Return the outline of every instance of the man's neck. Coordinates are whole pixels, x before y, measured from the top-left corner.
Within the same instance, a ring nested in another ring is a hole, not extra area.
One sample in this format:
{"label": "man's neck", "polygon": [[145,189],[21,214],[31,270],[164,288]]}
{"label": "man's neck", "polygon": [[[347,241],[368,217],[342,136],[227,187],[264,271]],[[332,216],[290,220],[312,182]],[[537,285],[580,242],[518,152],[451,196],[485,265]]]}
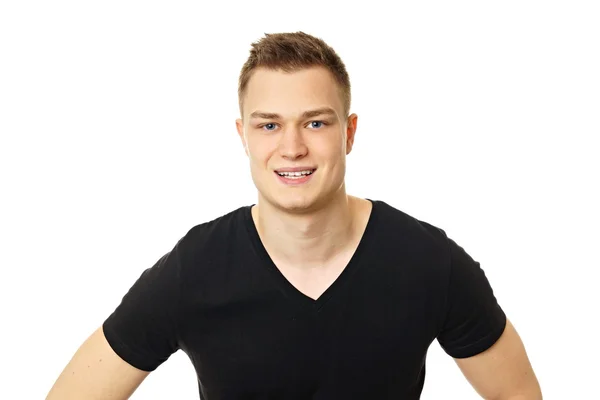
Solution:
{"label": "man's neck", "polygon": [[365,209],[359,204],[361,200],[343,193],[323,207],[310,213],[294,214],[276,208],[264,201],[252,208],[252,215],[263,244],[273,259],[284,264],[300,268],[322,267],[357,241],[357,234],[362,235],[363,226],[358,226],[362,220],[360,211]]}

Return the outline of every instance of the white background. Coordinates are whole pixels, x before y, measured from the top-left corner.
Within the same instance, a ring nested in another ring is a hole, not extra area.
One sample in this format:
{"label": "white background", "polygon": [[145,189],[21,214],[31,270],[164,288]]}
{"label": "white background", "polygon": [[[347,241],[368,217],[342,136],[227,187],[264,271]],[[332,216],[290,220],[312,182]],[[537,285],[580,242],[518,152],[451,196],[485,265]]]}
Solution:
{"label": "white background", "polygon": [[[597,396],[599,349],[598,301],[600,149],[600,14],[592,1],[501,1],[497,2],[462,1],[391,3],[372,1],[355,3],[252,1],[236,4],[224,2],[140,1],[4,1],[0,7],[0,209],[2,381],[0,399],[42,399],[76,349],[116,306],[135,278],[174,245],[190,227],[257,200],[244,153],[233,124],[238,115],[236,89],[238,74],[252,43],[266,33],[301,30],[325,39],[344,59],[353,83],[353,111],[359,115],[359,127],[347,177],[348,193],[385,201],[410,214],[442,228],[482,264],[500,302],[522,336],[547,399],[588,399]],[[140,386],[133,399],[198,399],[194,370],[186,355],[179,351]],[[423,399],[474,399],[479,398],[435,341],[429,353]]]}

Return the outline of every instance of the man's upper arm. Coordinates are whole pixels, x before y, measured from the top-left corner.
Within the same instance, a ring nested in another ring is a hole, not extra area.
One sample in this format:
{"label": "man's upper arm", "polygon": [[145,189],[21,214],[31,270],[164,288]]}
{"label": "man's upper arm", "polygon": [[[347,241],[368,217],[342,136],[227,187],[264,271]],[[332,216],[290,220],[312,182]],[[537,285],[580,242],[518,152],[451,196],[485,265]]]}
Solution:
{"label": "man's upper arm", "polygon": [[442,328],[438,336],[438,340],[444,350],[455,359],[464,374],[477,392],[487,399],[540,399],[541,395],[538,383],[525,352],[523,343],[497,301],[489,281],[480,265],[461,247],[449,238],[450,252],[450,270],[446,298],[446,306]]}
{"label": "man's upper arm", "polygon": [[150,372],[137,369],[119,357],[108,343],[100,327],[82,344],[60,375],[46,398],[48,400],[104,399],[125,400],[129,398]]}
{"label": "man's upper arm", "polygon": [[159,259],[153,267],[144,270],[113,312],[108,316],[100,328],[84,342],[57,381],[48,399],[127,399],[148,374],[157,368],[179,349],[179,324],[181,288],[181,275],[180,248],[178,243],[174,249]]}
{"label": "man's upper arm", "polygon": [[494,345],[485,351],[474,356],[455,360],[464,375],[476,391],[485,399],[511,399],[538,400],[542,399],[541,389],[527,355],[522,341],[511,322],[507,320],[506,327],[503,334]]}

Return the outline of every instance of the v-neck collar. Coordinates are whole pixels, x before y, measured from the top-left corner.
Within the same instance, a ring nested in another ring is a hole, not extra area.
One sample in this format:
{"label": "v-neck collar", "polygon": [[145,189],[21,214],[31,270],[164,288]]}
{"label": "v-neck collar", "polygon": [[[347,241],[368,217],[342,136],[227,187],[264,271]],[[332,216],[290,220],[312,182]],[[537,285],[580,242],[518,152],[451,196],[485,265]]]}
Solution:
{"label": "v-neck collar", "polygon": [[340,274],[326,290],[316,299],[309,297],[296,288],[280,271],[268,253],[260,237],[256,226],[252,217],[251,210],[254,205],[245,206],[243,210],[244,218],[244,223],[248,232],[254,249],[259,259],[260,267],[266,268],[270,275],[274,278],[274,282],[285,295],[289,299],[302,308],[310,310],[319,311],[331,297],[343,287],[360,265],[360,259],[368,246],[371,240],[379,209],[379,202],[368,199],[372,204],[372,206],[367,224],[358,245],[346,266]]}

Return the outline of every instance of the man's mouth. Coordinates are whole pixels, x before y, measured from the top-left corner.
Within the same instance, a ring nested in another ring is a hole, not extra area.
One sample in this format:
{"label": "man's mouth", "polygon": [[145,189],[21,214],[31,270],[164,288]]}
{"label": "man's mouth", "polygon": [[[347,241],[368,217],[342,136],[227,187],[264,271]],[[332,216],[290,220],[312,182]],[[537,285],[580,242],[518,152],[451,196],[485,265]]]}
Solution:
{"label": "man's mouth", "polygon": [[313,174],[316,169],[304,169],[306,170],[292,171],[275,171],[278,175],[287,179],[300,179],[309,175]]}

